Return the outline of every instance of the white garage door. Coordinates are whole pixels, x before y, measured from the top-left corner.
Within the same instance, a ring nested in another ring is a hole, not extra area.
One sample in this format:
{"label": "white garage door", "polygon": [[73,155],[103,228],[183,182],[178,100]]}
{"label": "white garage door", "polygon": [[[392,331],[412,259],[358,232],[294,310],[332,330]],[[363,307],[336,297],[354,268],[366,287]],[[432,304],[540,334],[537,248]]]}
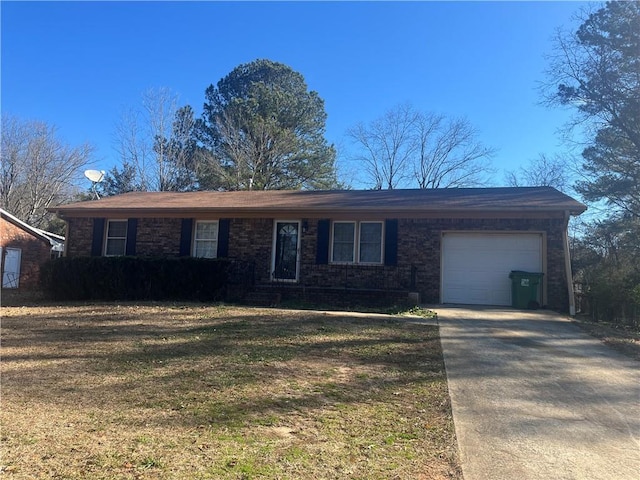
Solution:
{"label": "white garage door", "polygon": [[444,233],[442,241],[442,303],[450,303],[511,306],[511,281],[508,275],[513,269],[531,272],[542,272],[542,234],[496,234],[474,233]]}

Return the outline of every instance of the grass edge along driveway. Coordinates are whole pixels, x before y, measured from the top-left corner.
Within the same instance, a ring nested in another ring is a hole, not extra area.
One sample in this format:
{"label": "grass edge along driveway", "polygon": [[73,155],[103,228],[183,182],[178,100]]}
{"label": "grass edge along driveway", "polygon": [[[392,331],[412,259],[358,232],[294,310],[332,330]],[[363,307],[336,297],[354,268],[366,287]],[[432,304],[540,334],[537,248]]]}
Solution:
{"label": "grass edge along driveway", "polygon": [[7,478],[198,479],[428,479],[461,478],[443,360],[437,327],[381,316],[354,317],[308,312],[223,306],[154,304],[103,304],[2,308],[2,408],[0,413],[2,450],[0,469]]}

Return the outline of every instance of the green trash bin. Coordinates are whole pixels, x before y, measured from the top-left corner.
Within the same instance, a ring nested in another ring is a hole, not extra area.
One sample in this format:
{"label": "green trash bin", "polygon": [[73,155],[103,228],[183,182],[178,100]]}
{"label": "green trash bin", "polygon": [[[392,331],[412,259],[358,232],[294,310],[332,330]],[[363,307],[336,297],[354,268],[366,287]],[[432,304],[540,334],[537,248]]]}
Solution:
{"label": "green trash bin", "polygon": [[520,309],[535,309],[541,307],[538,298],[538,286],[541,282],[543,274],[521,271],[513,271],[508,275],[512,282],[512,307]]}

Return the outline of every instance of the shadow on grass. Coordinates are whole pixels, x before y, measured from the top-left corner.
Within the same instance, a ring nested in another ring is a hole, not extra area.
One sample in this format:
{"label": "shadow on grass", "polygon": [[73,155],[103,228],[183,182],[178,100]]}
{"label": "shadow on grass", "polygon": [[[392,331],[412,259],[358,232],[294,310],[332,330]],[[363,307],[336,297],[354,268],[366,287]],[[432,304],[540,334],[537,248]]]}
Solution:
{"label": "shadow on grass", "polygon": [[409,324],[393,319],[339,317],[310,312],[224,307],[154,305],[143,307],[104,305],[75,305],[12,316],[4,320],[3,384],[10,398],[13,389],[23,389],[50,405],[80,406],[118,411],[129,408],[144,409],[148,414],[142,421],[146,424],[214,425],[269,424],[270,418],[311,409],[337,408],[341,404],[372,403],[396,399],[407,390],[421,390],[424,403],[429,401],[428,387],[435,382],[446,387],[442,357],[436,327]]}

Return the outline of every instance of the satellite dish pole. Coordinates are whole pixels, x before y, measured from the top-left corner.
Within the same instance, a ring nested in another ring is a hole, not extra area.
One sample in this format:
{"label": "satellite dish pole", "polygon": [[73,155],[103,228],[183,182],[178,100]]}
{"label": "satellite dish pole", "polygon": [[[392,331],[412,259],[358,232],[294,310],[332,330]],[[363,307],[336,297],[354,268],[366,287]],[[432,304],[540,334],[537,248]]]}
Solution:
{"label": "satellite dish pole", "polygon": [[100,197],[95,186],[99,183],[104,179],[105,174],[104,170],[100,171],[96,170],[86,170],[84,173],[85,177],[92,182],[92,190],[96,197],[96,199],[100,199]]}

